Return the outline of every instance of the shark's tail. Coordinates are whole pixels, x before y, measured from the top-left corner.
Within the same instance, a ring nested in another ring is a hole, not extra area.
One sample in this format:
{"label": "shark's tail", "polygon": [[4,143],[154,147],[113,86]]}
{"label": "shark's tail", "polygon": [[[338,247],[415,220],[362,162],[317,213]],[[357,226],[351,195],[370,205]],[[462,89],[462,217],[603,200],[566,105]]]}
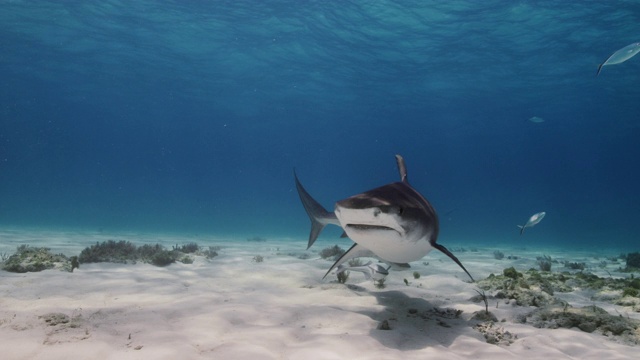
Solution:
{"label": "shark's tail", "polygon": [[460,266],[470,278],[471,278],[472,282],[476,282],[467,270],[462,264],[456,256],[451,253],[448,249],[442,245],[436,243],[435,245],[434,243],[434,247],[445,254]]}
{"label": "shark's tail", "polygon": [[294,176],[297,190],[302,203],[311,221],[312,225],[308,243],[308,247],[307,249],[311,247],[324,227],[329,224],[333,224],[340,225],[334,213],[326,210],[315,200],[309,194],[300,183],[294,169]]}
{"label": "shark's tail", "polygon": [[517,225],[520,229],[520,235],[522,235],[526,226],[521,225]]}
{"label": "shark's tail", "polygon": [[600,73],[601,71],[604,64],[604,63],[600,64],[599,65],[597,71],[596,78]]}

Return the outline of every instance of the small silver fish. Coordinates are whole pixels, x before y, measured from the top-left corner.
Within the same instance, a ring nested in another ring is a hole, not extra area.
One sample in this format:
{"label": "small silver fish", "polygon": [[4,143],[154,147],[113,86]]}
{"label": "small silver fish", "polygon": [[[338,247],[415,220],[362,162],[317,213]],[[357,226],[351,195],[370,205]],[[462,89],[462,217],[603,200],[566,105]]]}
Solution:
{"label": "small silver fish", "polygon": [[337,274],[347,271],[352,271],[359,272],[363,273],[367,280],[372,279],[376,281],[379,281],[385,278],[389,274],[388,269],[378,264],[374,264],[370,261],[364,265],[354,266],[347,266],[343,264],[337,267]]}
{"label": "small silver fish", "polygon": [[636,42],[622,48],[618,50],[608,57],[603,63],[599,65],[596,76],[598,76],[601,71],[603,66],[610,65],[619,64],[626,61],[636,55],[640,50],[640,42]]}
{"label": "small silver fish", "polygon": [[544,119],[536,116],[534,116],[528,119],[530,122],[537,123],[541,123],[545,121]]}
{"label": "small silver fish", "polygon": [[540,212],[531,216],[525,224],[526,225],[517,225],[520,229],[520,235],[522,235],[526,227],[532,227],[537,224],[545,217],[546,213],[547,212]]}

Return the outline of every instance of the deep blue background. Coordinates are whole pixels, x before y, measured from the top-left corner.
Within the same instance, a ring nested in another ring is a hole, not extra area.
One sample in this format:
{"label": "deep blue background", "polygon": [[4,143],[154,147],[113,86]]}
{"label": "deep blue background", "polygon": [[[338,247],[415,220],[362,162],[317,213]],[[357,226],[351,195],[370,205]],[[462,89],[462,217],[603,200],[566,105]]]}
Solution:
{"label": "deep blue background", "polygon": [[[307,190],[329,208],[338,199],[399,179],[393,154],[404,155],[412,184],[430,199],[442,217],[442,243],[615,246],[637,249],[640,230],[640,143],[640,57],[605,69],[595,78],[597,66],[616,50],[640,39],[640,5],[632,1],[255,1],[108,1],[3,1],[0,5],[0,227],[75,228],[110,231],[120,230],[307,238],[308,222],[295,191],[292,174],[294,166]],[[537,211],[547,211],[545,220],[520,238],[516,226]],[[538,124],[527,120],[534,115],[547,120]]]}

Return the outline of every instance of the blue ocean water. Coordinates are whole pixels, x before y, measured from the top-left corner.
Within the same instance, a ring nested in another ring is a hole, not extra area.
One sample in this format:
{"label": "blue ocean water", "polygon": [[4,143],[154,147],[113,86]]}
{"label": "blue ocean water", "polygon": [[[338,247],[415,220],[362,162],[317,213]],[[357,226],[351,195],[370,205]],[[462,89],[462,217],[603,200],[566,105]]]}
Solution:
{"label": "blue ocean water", "polygon": [[[640,3],[633,1],[301,1],[297,0],[247,1],[33,1],[0,1],[0,227],[219,234],[237,236],[281,236],[307,241],[309,223],[295,191],[293,168],[311,194],[330,209],[334,201],[399,179],[394,154],[404,155],[412,184],[432,202],[441,217],[441,243],[579,246],[583,248],[616,247],[637,250],[640,231],[640,86],[640,57],[605,67],[597,78],[597,66],[616,50],[640,40]],[[538,211],[547,211],[546,219],[520,237],[516,226]],[[336,238],[340,232],[328,231],[323,238]],[[546,120],[538,124],[527,120],[535,116]]]}

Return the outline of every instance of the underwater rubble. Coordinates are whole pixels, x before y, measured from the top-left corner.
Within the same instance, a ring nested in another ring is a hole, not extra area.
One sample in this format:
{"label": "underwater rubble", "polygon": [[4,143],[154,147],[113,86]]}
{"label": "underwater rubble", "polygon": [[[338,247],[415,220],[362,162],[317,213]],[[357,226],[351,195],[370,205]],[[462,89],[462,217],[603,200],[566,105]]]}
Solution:
{"label": "underwater rubble", "polygon": [[67,257],[65,254],[53,254],[48,247],[31,247],[27,245],[21,245],[17,247],[16,253],[8,257],[2,264],[2,269],[9,272],[21,273],[32,272],[37,272],[49,269],[58,269],[71,272],[75,269],[79,267],[78,256]]}
{"label": "underwater rubble", "polygon": [[[557,293],[566,293],[586,289],[596,291],[591,300],[609,302],[616,305],[629,307],[633,312],[640,312],[640,279],[633,277],[626,278],[600,277],[587,272],[572,273],[568,272],[557,273],[532,269],[522,272],[517,271],[514,267],[503,269],[503,273],[498,275],[492,274],[477,283],[482,292],[479,296],[472,297],[472,301],[486,300],[485,291],[492,292],[492,298],[503,299],[508,304],[512,302],[519,306],[537,308],[525,315],[518,317],[517,322],[530,324],[539,328],[576,328],[589,333],[598,332],[605,336],[617,336],[627,343],[636,344],[640,343],[640,321],[620,315],[612,315],[602,308],[595,306],[574,307],[553,295]],[[476,330],[483,332],[490,328],[485,326]]]}
{"label": "underwater rubble", "polygon": [[335,245],[322,249],[319,253],[320,257],[323,259],[337,260],[338,259],[345,253],[345,250],[340,247],[341,246]]}
{"label": "underwater rubble", "polygon": [[640,343],[640,323],[636,320],[631,319],[620,315],[611,315],[605,310],[594,305],[575,308],[566,304],[563,306],[556,305],[538,309],[529,314],[522,320],[538,328],[547,328],[551,329],[560,328],[577,328],[584,332],[590,333],[597,331],[606,336],[620,336],[627,342],[635,344]]}
{"label": "underwater rubble", "polygon": [[2,270],[18,273],[37,272],[49,269],[57,269],[72,272],[82,264],[87,263],[107,262],[128,264],[140,262],[152,264],[158,266],[165,266],[177,261],[186,264],[190,264],[194,262],[193,256],[201,256],[211,260],[218,255],[219,247],[211,246],[207,248],[201,247],[195,243],[190,243],[183,245],[176,245],[170,250],[159,244],[152,245],[148,244],[137,246],[127,241],[119,241],[109,240],[103,242],[99,242],[82,250],[79,256],[67,256],[63,254],[53,254],[49,248],[43,247],[31,247],[27,245],[21,245],[17,247],[16,253],[10,256],[4,256],[0,264]]}
{"label": "underwater rubble", "polygon": [[481,333],[484,337],[487,343],[496,345],[500,345],[507,346],[513,343],[517,339],[517,335],[511,333],[500,326],[496,326],[495,322],[489,321],[476,324],[473,328]]}
{"label": "underwater rubble", "polygon": [[80,263],[112,262],[117,263],[135,263],[139,261],[152,264],[158,266],[166,266],[177,261],[187,264],[193,263],[193,258],[187,254],[199,255],[211,259],[218,255],[216,247],[202,248],[195,243],[189,243],[181,246],[176,245],[170,250],[159,244],[145,244],[141,246],[137,246],[127,241],[121,241],[107,240],[109,241],[99,242],[81,251],[79,258]]}
{"label": "underwater rubble", "polygon": [[[624,298],[638,298],[640,294],[640,278],[631,277],[627,278],[600,277],[588,272],[579,272],[575,273],[565,272],[548,272],[532,269],[519,273],[514,267],[503,269],[503,274],[498,275],[492,274],[485,279],[478,281],[478,285],[482,290],[495,292],[494,297],[500,299],[507,299],[514,300],[519,306],[543,306],[560,302],[552,296],[557,292],[566,293],[581,289],[591,289],[596,291],[594,298],[601,300],[615,300],[615,305],[632,306],[637,302],[627,299],[628,305],[620,303]],[[633,311],[640,312],[640,307],[633,307]]]}
{"label": "underwater rubble", "polygon": [[620,256],[625,259],[626,263],[626,268],[622,271],[631,272],[636,271],[640,271],[640,252],[633,252],[635,253],[630,253]]}

